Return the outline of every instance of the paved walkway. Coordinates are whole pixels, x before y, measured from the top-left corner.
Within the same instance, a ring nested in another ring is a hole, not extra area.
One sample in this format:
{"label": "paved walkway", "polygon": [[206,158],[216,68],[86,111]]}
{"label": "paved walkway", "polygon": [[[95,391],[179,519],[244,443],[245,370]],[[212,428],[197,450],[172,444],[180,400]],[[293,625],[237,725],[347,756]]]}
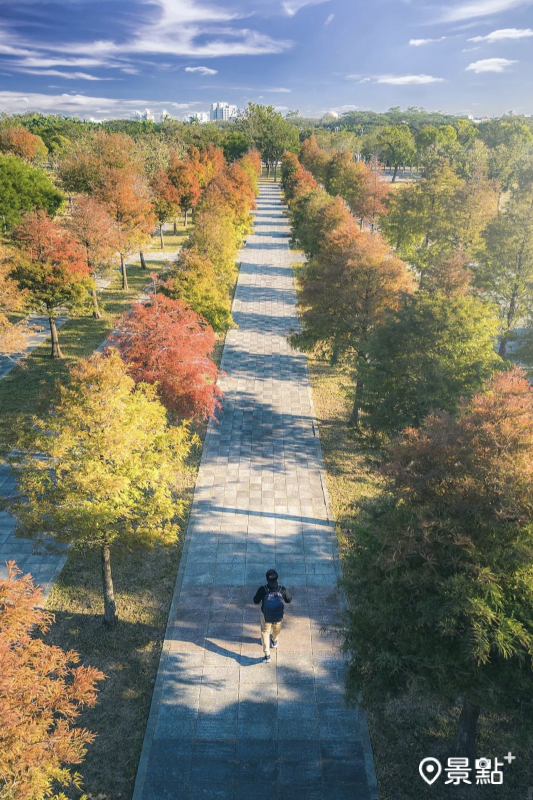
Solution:
{"label": "paved walkway", "polygon": [[[310,800],[370,800],[376,796],[372,756],[364,715],[345,707],[343,700],[344,662],[336,640],[321,629],[335,622],[341,605],[335,588],[339,573],[334,526],[330,514],[305,357],[289,348],[286,334],[298,325],[287,225],[277,185],[262,184],[254,232],[245,248],[232,312],[239,327],[228,334],[223,357],[225,407],[219,424],[212,424],[208,431],[138,773],[134,800],[247,800],[256,798]],[[263,664],[259,638],[259,611],[251,599],[270,567],[275,567],[294,595],[272,664]]]}

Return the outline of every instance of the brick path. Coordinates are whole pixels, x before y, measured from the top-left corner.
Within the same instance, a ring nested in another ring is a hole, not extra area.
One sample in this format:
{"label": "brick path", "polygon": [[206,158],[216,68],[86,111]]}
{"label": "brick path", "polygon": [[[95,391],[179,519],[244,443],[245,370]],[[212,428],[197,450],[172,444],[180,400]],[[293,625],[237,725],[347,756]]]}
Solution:
{"label": "brick path", "polygon": [[[209,426],[138,773],[134,800],[251,800],[259,796],[305,800],[370,800],[377,797],[371,750],[364,716],[343,703],[343,659],[335,639],[321,630],[336,620],[341,604],[335,588],[339,573],[334,526],[330,514],[305,357],[289,348],[286,335],[298,325],[287,225],[277,185],[262,184],[254,232],[244,250],[232,313],[239,327],[228,334],[222,361],[225,401],[220,423]],[[259,638],[259,612],[251,598],[272,566],[294,594],[272,664],[263,664]]]}

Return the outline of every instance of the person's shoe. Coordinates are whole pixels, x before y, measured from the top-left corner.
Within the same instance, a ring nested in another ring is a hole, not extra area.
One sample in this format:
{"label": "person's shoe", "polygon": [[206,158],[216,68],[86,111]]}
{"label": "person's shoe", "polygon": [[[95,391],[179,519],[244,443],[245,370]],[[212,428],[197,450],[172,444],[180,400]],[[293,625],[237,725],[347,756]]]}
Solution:
{"label": "person's shoe", "polygon": [[278,645],[278,644],[277,640],[273,639],[271,635],[270,638],[270,645],[272,649],[277,649]]}
{"label": "person's shoe", "polygon": [[263,662],[266,663],[270,663],[271,661],[271,656],[269,655],[265,655],[263,659]]}

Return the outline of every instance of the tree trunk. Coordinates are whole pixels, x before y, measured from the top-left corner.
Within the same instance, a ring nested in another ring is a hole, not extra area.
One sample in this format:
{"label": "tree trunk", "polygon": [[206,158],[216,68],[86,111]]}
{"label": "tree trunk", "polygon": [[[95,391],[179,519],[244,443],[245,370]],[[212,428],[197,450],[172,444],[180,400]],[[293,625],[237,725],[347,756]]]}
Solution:
{"label": "tree trunk", "polygon": [[116,625],[117,620],[116,609],[110,559],[110,550],[108,545],[102,545],[101,552],[102,578],[103,584],[104,606],[104,624],[110,626]]}
{"label": "tree trunk", "polygon": [[498,351],[498,353],[501,358],[505,358],[508,342],[508,333],[507,333],[503,335],[502,335],[499,346]]}
{"label": "tree trunk", "polygon": [[174,219],[173,226],[173,235],[176,236],[178,235],[177,224],[176,219]]}
{"label": "tree trunk", "polygon": [[274,182],[277,182],[277,162],[275,162],[274,167]]}
{"label": "tree trunk", "polygon": [[128,283],[126,263],[123,254],[120,254],[121,269],[122,279],[122,289],[125,290],[129,289]]}
{"label": "tree trunk", "polygon": [[58,334],[56,325],[54,317],[49,316],[49,323],[51,335],[51,341],[52,345],[51,350],[51,359],[62,359],[63,355],[60,348],[58,338]]}
{"label": "tree trunk", "polygon": [[360,409],[363,392],[363,384],[361,380],[357,379],[356,383],[355,392],[355,396],[354,403],[350,419],[350,424],[357,428],[359,424]]}
{"label": "tree trunk", "polygon": [[267,173],[267,178],[270,177],[270,162],[268,162],[266,163]]}
{"label": "tree trunk", "polygon": [[394,167],[394,171],[392,179],[392,183],[396,182],[396,179],[398,171],[398,165],[395,165]]}
{"label": "tree trunk", "polygon": [[162,250],[164,250],[164,246],[163,227],[163,223],[160,223],[159,234],[160,232],[160,245]]}
{"label": "tree trunk", "polygon": [[184,213],[184,227],[186,227],[187,226],[188,210],[185,210]]}
{"label": "tree trunk", "polygon": [[91,292],[92,298],[93,310],[92,315],[94,319],[101,319],[101,314],[99,306],[96,286]]}
{"label": "tree trunk", "polygon": [[140,260],[141,268],[143,269],[147,269],[147,265],[146,264],[143,250],[140,250]]}
{"label": "tree trunk", "polygon": [[479,706],[472,703],[465,697],[458,723],[456,735],[454,743],[454,755],[458,757],[468,757],[473,762],[475,758],[476,748],[477,725],[481,710]]}

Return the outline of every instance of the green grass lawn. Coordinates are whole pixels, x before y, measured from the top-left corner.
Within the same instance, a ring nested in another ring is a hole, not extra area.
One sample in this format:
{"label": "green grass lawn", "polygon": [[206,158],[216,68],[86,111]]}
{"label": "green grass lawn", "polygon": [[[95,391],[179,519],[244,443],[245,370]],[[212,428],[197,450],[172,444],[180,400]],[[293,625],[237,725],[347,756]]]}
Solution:
{"label": "green grass lawn", "polygon": [[[182,246],[185,240],[188,236],[192,228],[191,218],[189,215],[189,220],[187,226],[183,226],[183,220],[180,220],[177,225],[177,234],[175,235],[172,230],[164,231],[163,237],[164,239],[164,251],[174,251]],[[159,232],[152,238],[151,246],[147,249],[145,254],[148,258],[149,253],[153,251],[161,251]]]}

